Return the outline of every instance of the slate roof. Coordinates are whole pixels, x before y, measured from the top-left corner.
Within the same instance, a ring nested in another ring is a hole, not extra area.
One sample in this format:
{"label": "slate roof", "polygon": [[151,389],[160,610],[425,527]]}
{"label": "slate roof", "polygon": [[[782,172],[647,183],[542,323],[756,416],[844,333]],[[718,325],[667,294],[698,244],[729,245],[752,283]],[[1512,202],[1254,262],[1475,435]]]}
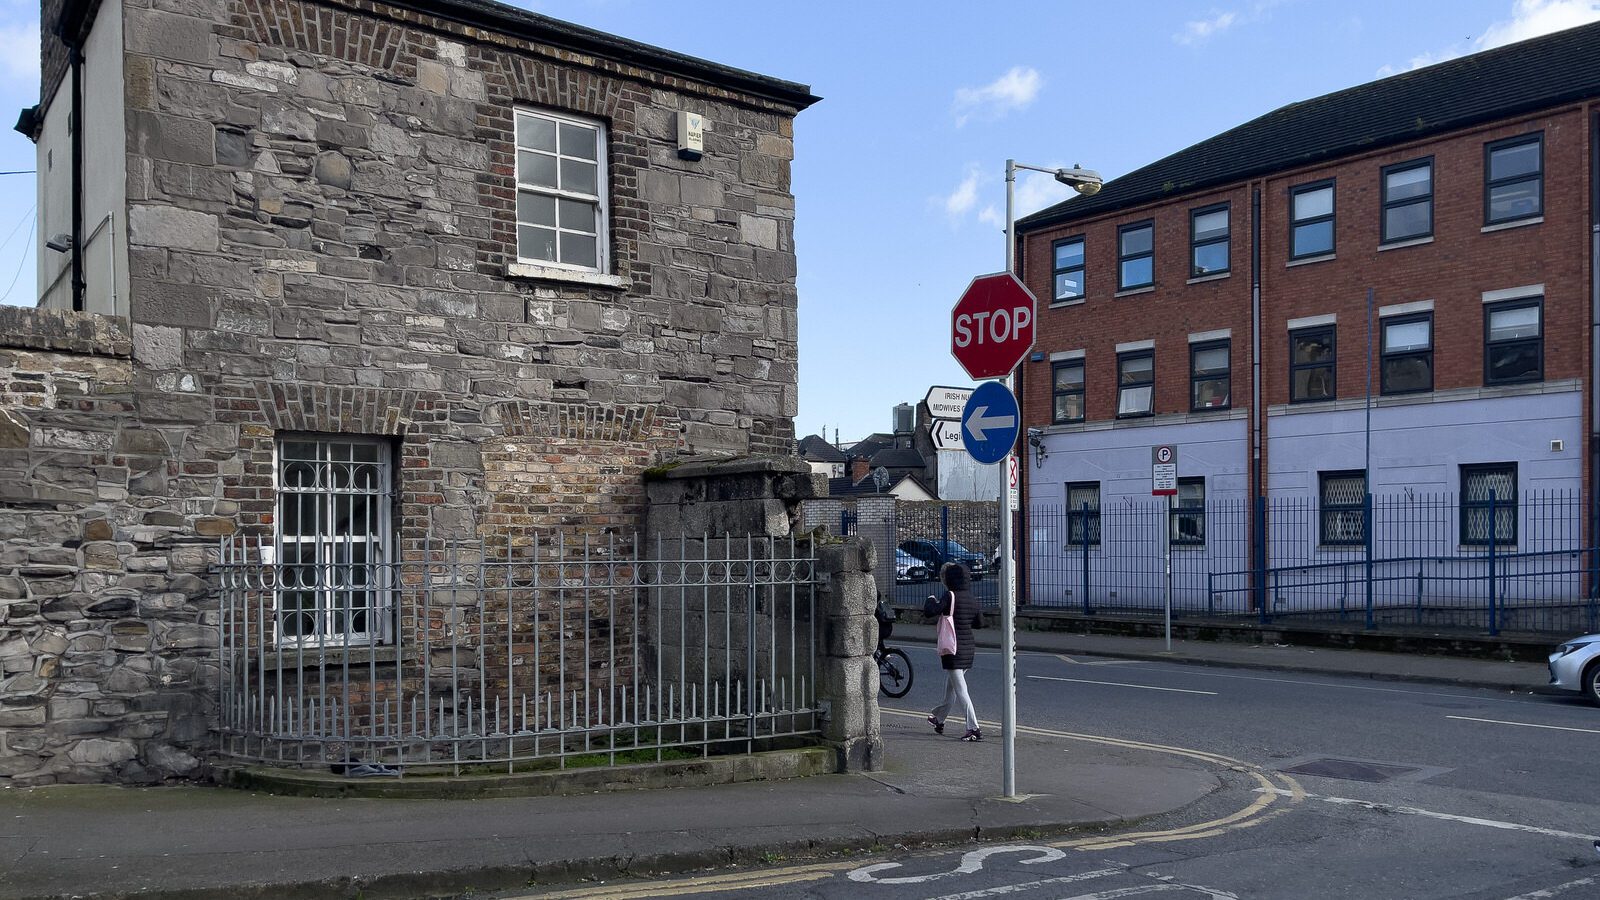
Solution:
{"label": "slate roof", "polygon": [[936,496],[935,492],[927,488],[924,483],[913,475],[907,474],[892,477],[887,488],[883,491],[878,491],[874,480],[870,473],[855,483],[848,477],[832,478],[828,479],[829,490],[828,495],[834,497],[862,495],[886,495],[903,481],[910,480],[931,496]]}
{"label": "slate roof", "polygon": [[846,455],[838,448],[819,435],[809,435],[798,440],[798,452],[805,459],[818,462],[841,463],[847,460]]}
{"label": "slate roof", "polygon": [[888,468],[922,468],[926,465],[926,461],[916,450],[907,448],[887,448],[874,453],[870,458],[870,467],[875,468],[881,467]]}
{"label": "slate roof", "polygon": [[1034,230],[1209,187],[1235,183],[1261,175],[1399,143],[1600,95],[1600,22],[1488,50],[1286,106],[1106,183],[1097,195],[1079,196],[1019,219],[1018,230]]}

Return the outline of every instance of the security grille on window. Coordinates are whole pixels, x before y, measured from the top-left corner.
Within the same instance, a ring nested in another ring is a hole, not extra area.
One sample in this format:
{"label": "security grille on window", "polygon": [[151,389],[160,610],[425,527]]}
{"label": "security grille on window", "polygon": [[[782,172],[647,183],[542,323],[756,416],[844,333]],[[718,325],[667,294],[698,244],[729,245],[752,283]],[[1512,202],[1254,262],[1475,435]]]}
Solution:
{"label": "security grille on window", "polygon": [[1461,505],[1461,544],[1488,546],[1490,539],[1492,519],[1493,541],[1496,545],[1515,545],[1517,540],[1517,468],[1515,463],[1461,465],[1462,500]]}
{"label": "security grille on window", "polygon": [[1124,354],[1118,357],[1118,417],[1151,415],[1153,410],[1153,351]]}
{"label": "security grille on window", "polygon": [[1053,414],[1052,421],[1057,424],[1083,421],[1085,416],[1085,368],[1084,361],[1080,359],[1053,363],[1052,367],[1053,385]]}
{"label": "security grille on window", "polygon": [[1172,545],[1193,546],[1203,546],[1205,542],[1205,485],[1203,477],[1178,478],[1177,494],[1171,498],[1170,517],[1171,528],[1170,538]]}
{"label": "security grille on window", "polygon": [[276,550],[282,569],[277,592],[276,635],[279,644],[339,645],[387,641],[390,632],[386,615],[393,557],[391,517],[392,485],[388,447],[378,442],[355,439],[282,438],[278,447],[278,496]]}
{"label": "security grille on window", "polygon": [[1486,144],[1485,187],[1485,225],[1491,225],[1536,217],[1542,214],[1542,134],[1534,134]]}
{"label": "security grille on window", "polygon": [[1290,333],[1290,366],[1291,402],[1302,402],[1330,400],[1335,397],[1336,372],[1335,327],[1331,326],[1300,329]]}
{"label": "security grille on window", "polygon": [[1231,401],[1230,345],[1228,341],[1191,344],[1191,385],[1192,411],[1216,410],[1229,408]]}
{"label": "security grille on window", "polygon": [[1089,546],[1099,546],[1101,537],[1100,522],[1100,482],[1076,482],[1065,484],[1068,504],[1068,540],[1071,545],[1082,546],[1087,542]]}
{"label": "security grille on window", "polygon": [[1485,384],[1500,384],[1541,381],[1543,377],[1542,362],[1542,298],[1527,298],[1485,306]]}
{"label": "security grille on window", "polygon": [[1381,239],[1384,243],[1421,238],[1432,234],[1433,201],[1432,162],[1431,158],[1383,168],[1382,231]]}
{"label": "security grille on window", "polygon": [[1123,226],[1119,229],[1119,291],[1153,285],[1153,225],[1148,222],[1133,225]]}
{"label": "security grille on window", "polygon": [[600,124],[545,112],[518,110],[515,114],[516,140],[517,220],[518,255],[521,260],[560,267],[599,272],[606,272],[606,224],[603,198],[605,187],[605,130]]}
{"label": "security grille on window", "polygon": [[1229,205],[1222,205],[1195,210],[1191,213],[1192,277],[1199,277],[1227,272],[1230,267],[1230,238]]}
{"label": "security grille on window", "polygon": [[1381,394],[1398,394],[1433,390],[1433,355],[1431,339],[1432,313],[1425,313],[1420,315],[1397,316],[1383,320],[1382,336]]}
{"label": "security grille on window", "polygon": [[1291,258],[1297,259],[1333,253],[1335,248],[1334,184],[1332,180],[1294,188],[1291,195]]}
{"label": "security grille on window", "polygon": [[1083,298],[1085,291],[1085,243],[1083,237],[1057,242],[1054,246],[1054,282],[1053,301],[1060,302]]}
{"label": "security grille on window", "polygon": [[1320,542],[1326,545],[1362,545],[1365,539],[1364,501],[1366,490],[1366,477],[1363,471],[1319,472]]}

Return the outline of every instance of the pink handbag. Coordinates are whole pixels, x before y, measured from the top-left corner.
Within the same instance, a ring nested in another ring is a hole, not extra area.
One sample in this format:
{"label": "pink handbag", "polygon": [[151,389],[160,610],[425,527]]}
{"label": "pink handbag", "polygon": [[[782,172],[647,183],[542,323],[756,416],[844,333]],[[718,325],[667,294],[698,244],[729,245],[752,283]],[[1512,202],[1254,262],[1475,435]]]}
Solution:
{"label": "pink handbag", "polygon": [[953,616],[955,609],[955,597],[952,591],[947,593],[951,613],[939,616],[937,627],[937,651],[940,656],[954,656],[957,652],[957,639]]}

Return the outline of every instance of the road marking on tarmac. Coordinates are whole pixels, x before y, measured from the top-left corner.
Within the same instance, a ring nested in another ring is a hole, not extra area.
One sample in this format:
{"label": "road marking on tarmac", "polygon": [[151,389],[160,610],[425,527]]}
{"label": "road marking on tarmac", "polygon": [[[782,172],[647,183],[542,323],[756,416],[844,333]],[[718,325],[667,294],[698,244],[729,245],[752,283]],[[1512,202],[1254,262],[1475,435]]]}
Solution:
{"label": "road marking on tarmac", "polygon": [[1505,725],[1595,734],[1600,734],[1600,730],[1573,727],[1549,725],[1482,718],[1451,715],[1445,715],[1447,719]]}
{"label": "road marking on tarmac", "polygon": [[1066,682],[1134,688],[1158,691],[1217,696],[1218,692],[1198,690],[1172,688],[1126,683],[1036,675],[1029,675],[1025,678],[1040,680]]}
{"label": "road marking on tarmac", "polygon": [[1600,879],[1589,877],[1558,885],[1550,888],[1541,889],[1526,893],[1507,899],[1511,900],[1542,900],[1553,897],[1565,892],[1571,888],[1596,884]]}
{"label": "road marking on tarmac", "polygon": [[[1574,839],[1592,842],[1600,839],[1597,835],[1569,832],[1516,823],[1443,813],[1411,807],[1399,806],[1362,800],[1306,793],[1302,795],[1307,799],[1319,800],[1330,804],[1355,806],[1374,811],[1417,816],[1512,831],[1516,831],[1566,839]],[[1257,792],[1269,791],[1277,793],[1282,791],[1276,788],[1256,788]]]}

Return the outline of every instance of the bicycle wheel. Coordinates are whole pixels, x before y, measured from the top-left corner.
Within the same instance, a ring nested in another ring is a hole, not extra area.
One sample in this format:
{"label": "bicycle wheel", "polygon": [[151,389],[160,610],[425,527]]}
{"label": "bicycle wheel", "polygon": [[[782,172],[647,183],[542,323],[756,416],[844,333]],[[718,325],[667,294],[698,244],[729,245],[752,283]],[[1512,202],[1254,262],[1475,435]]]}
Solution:
{"label": "bicycle wheel", "polygon": [[913,681],[913,672],[909,658],[902,650],[895,648],[888,648],[878,659],[880,674],[880,690],[886,696],[892,698],[900,698],[909,692]]}

